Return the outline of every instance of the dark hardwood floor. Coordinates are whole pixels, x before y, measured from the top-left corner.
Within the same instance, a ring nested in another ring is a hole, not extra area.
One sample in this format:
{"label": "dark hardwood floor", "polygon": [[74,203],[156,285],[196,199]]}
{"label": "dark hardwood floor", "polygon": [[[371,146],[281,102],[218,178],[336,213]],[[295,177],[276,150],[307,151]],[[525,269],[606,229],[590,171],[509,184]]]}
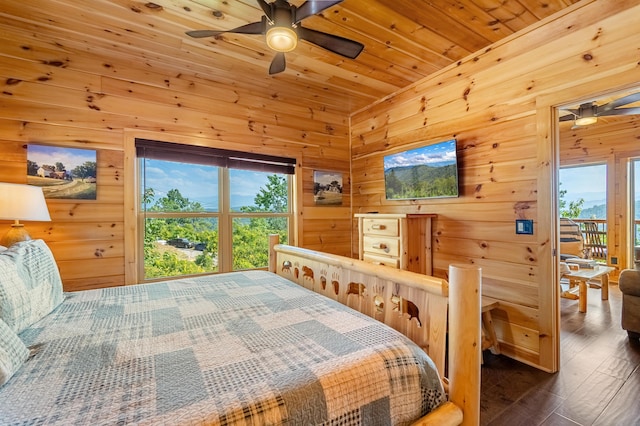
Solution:
{"label": "dark hardwood floor", "polygon": [[640,342],[629,340],[626,332],[620,327],[621,309],[621,294],[615,282],[610,288],[609,301],[601,301],[599,289],[589,289],[587,314],[578,313],[578,300],[561,299],[561,363],[560,372],[553,374],[546,373],[505,357],[485,351],[482,372],[481,425],[527,425],[613,425],[617,426],[640,425]]}

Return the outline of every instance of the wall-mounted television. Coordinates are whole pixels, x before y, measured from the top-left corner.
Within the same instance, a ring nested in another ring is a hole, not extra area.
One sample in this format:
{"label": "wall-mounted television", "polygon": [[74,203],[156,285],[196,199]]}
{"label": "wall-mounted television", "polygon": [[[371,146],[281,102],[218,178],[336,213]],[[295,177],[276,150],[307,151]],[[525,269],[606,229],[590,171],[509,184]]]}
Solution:
{"label": "wall-mounted television", "polygon": [[421,199],[443,197],[458,197],[458,168],[457,161],[456,140],[452,139],[389,155],[384,156],[384,175],[386,200]]}

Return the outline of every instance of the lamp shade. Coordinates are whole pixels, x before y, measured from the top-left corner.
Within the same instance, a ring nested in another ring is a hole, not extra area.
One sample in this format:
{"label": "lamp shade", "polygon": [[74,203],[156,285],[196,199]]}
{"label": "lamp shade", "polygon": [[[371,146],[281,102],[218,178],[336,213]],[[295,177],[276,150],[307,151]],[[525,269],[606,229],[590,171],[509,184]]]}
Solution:
{"label": "lamp shade", "polygon": [[35,186],[22,184],[0,183],[0,220],[7,220],[40,221],[49,221],[51,220],[43,193],[42,188]]}

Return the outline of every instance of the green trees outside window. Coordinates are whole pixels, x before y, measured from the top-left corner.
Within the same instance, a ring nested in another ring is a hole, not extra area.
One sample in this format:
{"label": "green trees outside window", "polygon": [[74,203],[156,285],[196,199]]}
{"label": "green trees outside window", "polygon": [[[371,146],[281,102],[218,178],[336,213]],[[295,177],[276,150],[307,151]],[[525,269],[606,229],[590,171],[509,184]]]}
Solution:
{"label": "green trees outside window", "polygon": [[[231,269],[236,270],[263,268],[268,265],[268,234],[279,234],[282,244],[288,241],[289,213],[289,187],[286,175],[271,174],[266,177],[266,183],[255,193],[253,204],[231,207],[228,212],[217,212],[217,206],[213,208],[205,208],[200,202],[191,200],[183,195],[178,188],[169,189],[161,198],[156,196],[157,191],[150,187],[143,187],[142,194],[144,225],[144,279],[151,279],[185,275],[225,272],[220,262],[221,255],[232,256]],[[230,235],[231,243],[226,245],[220,241],[221,236]],[[219,253],[221,247],[232,247],[231,253]],[[229,191],[234,195],[234,179],[232,175]],[[243,171],[233,171],[241,175]]]}

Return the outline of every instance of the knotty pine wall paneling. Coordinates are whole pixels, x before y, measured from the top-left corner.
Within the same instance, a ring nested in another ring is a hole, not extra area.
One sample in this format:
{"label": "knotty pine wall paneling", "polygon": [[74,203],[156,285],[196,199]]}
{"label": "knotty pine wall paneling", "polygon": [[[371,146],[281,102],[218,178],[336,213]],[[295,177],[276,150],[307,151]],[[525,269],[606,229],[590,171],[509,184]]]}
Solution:
{"label": "knotty pine wall paneling", "polygon": [[[498,300],[500,304],[493,317],[502,353],[549,371],[558,369],[558,341],[557,290],[552,250],[555,239],[552,210],[554,129],[551,105],[540,101],[561,92],[564,99],[556,98],[557,104],[600,92],[607,86],[613,89],[640,82],[640,65],[637,52],[640,48],[640,34],[637,30],[640,2],[583,1],[523,32],[516,34],[352,115],[352,204],[354,212],[377,211],[387,213],[435,213],[433,232],[434,275],[445,277],[450,263],[474,264],[482,267],[484,297]],[[398,201],[387,201],[384,197],[383,156],[451,138],[457,138],[460,196],[456,198]],[[515,219],[534,220],[534,235],[515,235]],[[609,156],[614,155],[609,148],[592,147],[587,150]],[[352,253],[357,253],[357,230],[354,224]],[[563,161],[569,158],[563,141]]]}
{"label": "knotty pine wall paneling", "polygon": [[[124,183],[135,171],[124,162],[125,142],[134,140],[124,135],[152,135],[157,139],[300,158],[301,184],[297,185],[297,233],[293,239],[305,247],[346,255],[351,251],[351,219],[349,185],[349,134],[348,117],[334,110],[329,99],[324,103],[315,101],[303,103],[299,96],[286,96],[290,102],[272,98],[261,98],[250,91],[230,90],[228,84],[172,72],[171,63],[146,62],[123,56],[121,60],[104,62],[99,51],[110,47],[96,36],[66,38],[64,32],[52,32],[45,37],[24,28],[18,21],[15,26],[3,25],[3,41],[0,45],[0,147],[0,181],[26,183],[26,147],[28,143],[50,144],[78,148],[96,149],[98,153],[98,199],[94,201],[48,201],[52,222],[27,224],[33,238],[42,238],[50,245],[60,268],[66,291],[121,285],[132,282],[126,266],[138,259],[124,259],[133,244],[124,228],[125,209],[129,215],[134,206],[124,206]],[[313,205],[312,179],[314,169],[342,172],[346,184],[342,207],[320,207]]]}

